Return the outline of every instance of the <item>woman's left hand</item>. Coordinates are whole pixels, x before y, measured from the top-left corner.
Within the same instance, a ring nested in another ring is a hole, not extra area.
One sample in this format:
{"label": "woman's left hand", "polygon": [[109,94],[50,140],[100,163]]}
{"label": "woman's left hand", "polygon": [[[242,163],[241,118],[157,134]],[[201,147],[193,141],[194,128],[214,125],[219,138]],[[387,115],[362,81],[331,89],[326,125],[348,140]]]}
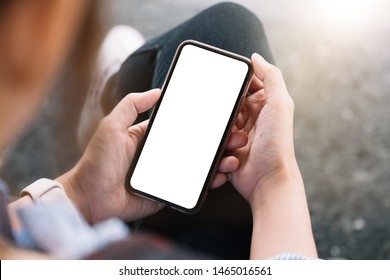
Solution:
{"label": "woman's left hand", "polygon": [[[125,97],[106,118],[101,121],[84,154],[76,166],[57,180],[63,184],[67,194],[77,205],[88,221],[94,223],[115,216],[127,221],[135,220],[153,214],[162,208],[162,204],[134,195],[127,191],[124,185],[126,174],[147,126],[147,121],[138,124],[132,125],[139,113],[149,110],[159,99],[161,91],[156,89],[141,93],[132,93]],[[239,165],[238,158],[231,156],[227,156],[222,159],[212,186],[214,188],[223,184],[228,180],[225,174],[235,171]],[[241,133],[232,133],[227,145],[227,149],[236,149],[246,145],[247,137]]]}
{"label": "woman's left hand", "polygon": [[82,157],[75,167],[67,173],[57,179],[63,184],[67,194],[76,204],[89,222],[94,223],[114,216],[129,221],[157,212],[162,206],[155,202],[130,194],[124,187],[126,174],[133,158],[137,147],[143,136],[147,123],[145,122],[132,126],[138,114],[148,110],[157,102],[161,92],[157,89],[141,93],[132,93],[123,98],[108,116],[101,121]]}

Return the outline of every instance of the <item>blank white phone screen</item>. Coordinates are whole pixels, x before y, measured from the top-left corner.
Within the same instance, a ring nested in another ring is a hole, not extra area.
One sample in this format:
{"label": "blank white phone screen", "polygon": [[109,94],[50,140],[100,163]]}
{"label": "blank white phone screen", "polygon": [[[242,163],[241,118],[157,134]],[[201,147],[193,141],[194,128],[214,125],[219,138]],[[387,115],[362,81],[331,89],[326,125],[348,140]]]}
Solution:
{"label": "blank white phone screen", "polygon": [[249,67],[245,62],[198,47],[194,45],[189,44],[184,46],[171,77],[149,133],[131,178],[130,185],[135,189],[188,209],[194,208],[197,203],[233,110],[238,99]]}

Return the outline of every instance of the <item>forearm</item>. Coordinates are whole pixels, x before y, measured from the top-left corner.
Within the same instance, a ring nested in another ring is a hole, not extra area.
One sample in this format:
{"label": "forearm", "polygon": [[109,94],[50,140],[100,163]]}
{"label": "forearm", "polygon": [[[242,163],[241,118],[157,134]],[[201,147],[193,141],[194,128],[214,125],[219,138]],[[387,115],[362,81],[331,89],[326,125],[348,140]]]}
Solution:
{"label": "forearm", "polygon": [[[70,185],[68,177],[64,175],[59,178],[63,179],[61,180],[52,181],[47,179],[42,179],[35,182],[28,188],[32,187],[32,189],[27,190],[27,188],[22,191],[22,196],[8,205],[8,211],[10,219],[11,226],[14,231],[18,231],[21,227],[19,219],[17,212],[19,208],[23,208],[28,207],[35,203],[50,203],[65,202],[73,206],[73,198],[68,194],[72,193],[72,192],[69,186]],[[41,183],[42,180],[45,183]]]}
{"label": "forearm", "polygon": [[92,223],[90,215],[90,211],[84,195],[83,193],[79,193],[76,191],[81,189],[74,175],[76,171],[75,172],[76,167],[75,167],[64,174],[59,177],[58,176],[55,180],[60,183],[61,183],[64,188],[66,194],[69,199],[73,202],[80,212],[81,212],[88,222]]}
{"label": "forearm", "polygon": [[258,186],[259,190],[251,203],[253,215],[253,228],[251,250],[251,259],[262,259],[269,258],[278,254],[286,252],[292,252],[304,255],[310,257],[317,257],[317,253],[311,227],[311,222],[303,182],[298,169],[288,174],[284,174],[267,182],[263,186]]}

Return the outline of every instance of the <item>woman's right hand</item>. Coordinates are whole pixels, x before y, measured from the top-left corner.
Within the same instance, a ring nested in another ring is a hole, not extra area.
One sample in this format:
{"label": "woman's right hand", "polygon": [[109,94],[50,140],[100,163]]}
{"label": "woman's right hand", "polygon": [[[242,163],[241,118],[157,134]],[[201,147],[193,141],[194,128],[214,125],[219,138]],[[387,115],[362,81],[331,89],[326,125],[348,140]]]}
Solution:
{"label": "woman's right hand", "polygon": [[293,138],[293,118],[294,104],[288,93],[280,70],[268,63],[260,55],[254,54],[252,58],[255,76],[249,91],[249,95],[236,123],[236,127],[248,135],[249,140],[247,146],[235,150],[234,155],[240,160],[240,166],[232,175],[232,183],[243,197],[248,201],[251,207],[253,219],[253,227],[250,259],[263,259],[287,252],[293,252],[304,256],[316,258],[317,254],[311,226],[311,222],[302,178],[295,158]]}
{"label": "woman's right hand", "polygon": [[294,105],[292,100],[288,93],[280,70],[267,62],[259,54],[253,54],[251,59],[254,67],[254,77],[249,90],[249,94],[246,98],[236,124],[237,129],[245,132],[248,136],[249,140],[247,145],[241,149],[235,150],[234,154],[240,161],[240,165],[238,169],[232,173],[232,183],[246,200],[252,205],[257,191],[266,184],[275,180],[279,180],[284,176],[288,175],[290,171],[299,171],[295,159],[293,139],[293,117]]}

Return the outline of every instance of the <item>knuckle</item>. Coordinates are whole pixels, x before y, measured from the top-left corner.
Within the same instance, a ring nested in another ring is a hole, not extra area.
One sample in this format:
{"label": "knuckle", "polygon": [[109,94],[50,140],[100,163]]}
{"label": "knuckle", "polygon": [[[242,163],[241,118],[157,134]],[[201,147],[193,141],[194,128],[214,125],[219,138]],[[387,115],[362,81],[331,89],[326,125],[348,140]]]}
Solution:
{"label": "knuckle", "polygon": [[110,115],[108,115],[100,121],[98,128],[102,129],[106,131],[116,131],[118,128],[119,130],[120,124]]}
{"label": "knuckle", "polygon": [[125,96],[120,103],[124,105],[123,106],[129,107],[133,107],[134,105],[134,98],[133,94],[129,94]]}
{"label": "knuckle", "polygon": [[283,107],[289,110],[294,110],[295,104],[293,100],[289,94],[285,95],[282,99],[281,102],[280,102]]}
{"label": "knuckle", "polygon": [[294,101],[293,100],[289,94],[287,92],[287,94],[283,96],[279,96],[279,97],[275,99],[274,106],[278,108],[278,110],[288,112],[293,112],[295,107]]}
{"label": "knuckle", "polygon": [[276,66],[272,64],[269,64],[267,70],[268,73],[273,75],[282,76],[282,71]]}

